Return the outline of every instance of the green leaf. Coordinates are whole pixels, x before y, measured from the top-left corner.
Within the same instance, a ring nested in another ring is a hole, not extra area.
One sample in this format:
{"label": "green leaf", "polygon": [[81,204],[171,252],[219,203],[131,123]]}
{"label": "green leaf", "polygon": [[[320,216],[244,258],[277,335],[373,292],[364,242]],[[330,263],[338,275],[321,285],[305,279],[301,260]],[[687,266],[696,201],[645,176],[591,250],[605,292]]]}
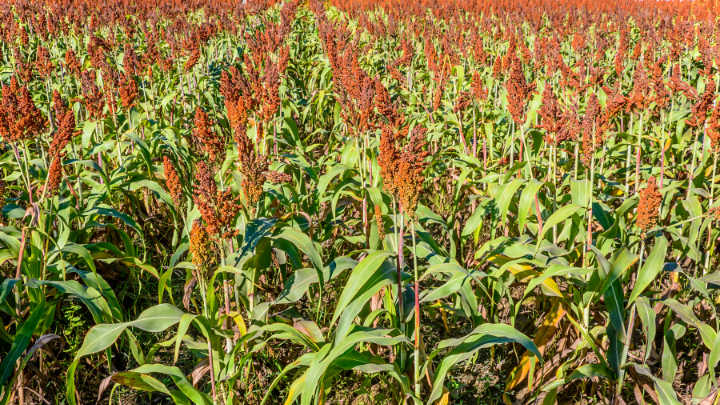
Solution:
{"label": "green leaf", "polygon": [[654,340],[656,332],[656,315],[649,301],[646,297],[638,297],[636,304],[637,312],[643,325],[643,329],[646,337],[646,344],[644,361],[647,361],[651,352],[651,346]]}
{"label": "green leaf", "polygon": [[545,184],[533,178],[524,188],[520,198],[518,216],[518,229],[521,234],[523,231],[528,213],[531,209],[537,195],[538,190]]}
{"label": "green leaf", "polygon": [[712,350],[717,334],[710,326],[705,323],[701,322],[690,307],[682,304],[676,300],[671,298],[668,298],[662,303],[672,309],[681,319],[689,325],[697,328],[704,344],[710,349]]}
{"label": "green leaf", "polygon": [[360,292],[362,288],[372,277],[381,265],[392,253],[381,251],[375,251],[370,254],[361,261],[358,264],[353,270],[344,287],[336,306],[331,323],[334,324],[342,313],[345,308],[356,295]]}
{"label": "green leaf", "polygon": [[0,284],[0,304],[2,304],[10,293],[18,281],[17,279],[8,279],[10,278],[3,280],[2,284]]}
{"label": "green leaf", "polygon": [[150,392],[161,392],[170,395],[170,393],[166,386],[156,379],[148,375],[129,371],[127,372],[122,372],[114,374],[111,378],[113,382],[138,390]]}
{"label": "green leaf", "polygon": [[668,247],[668,240],[662,235],[655,239],[655,244],[647,260],[639,271],[636,282],[629,299],[628,298],[628,308],[633,302],[653,281],[656,277],[658,273],[662,270]]}
{"label": "green leaf", "polygon": [[[324,346],[312,362],[307,372],[301,399],[302,405],[310,405],[313,396],[325,371],[334,363],[336,359],[347,352],[360,343],[374,343],[380,345],[391,346],[402,342],[409,343],[409,340],[403,335],[392,337],[398,331],[385,329],[374,329],[366,328],[355,325],[348,335],[334,346],[328,345]],[[321,355],[326,351],[326,355]]]}
{"label": "green leaf", "polygon": [[[318,275],[315,269],[311,268],[296,270],[284,284],[283,288],[278,297],[273,303],[273,305],[290,303],[295,302],[301,298],[307,291],[309,286],[319,281]],[[357,261],[347,257],[343,256],[336,259],[328,266],[323,269],[323,280],[331,280],[347,269],[353,268],[357,265]]]}
{"label": "green leaf", "polygon": [[599,293],[603,295],[613,282],[622,276],[626,270],[632,266],[639,258],[636,254],[632,254],[625,246],[613,262],[610,271],[603,281],[603,285]]}
{"label": "green leaf", "polygon": [[321,289],[324,289],[325,280],[322,277],[323,266],[321,257],[317,250],[308,236],[301,232],[291,228],[286,228],[274,238],[286,240],[292,243],[304,253],[307,255],[314,267],[320,279],[320,283]]}
{"label": "green leaf", "polygon": [[539,249],[546,233],[555,226],[559,224],[574,214],[581,210],[584,210],[585,208],[576,204],[570,204],[562,207],[552,214],[544,224],[541,232],[537,239],[536,250],[536,254]]}
{"label": "green leaf", "polygon": [[594,363],[592,364],[587,364],[577,368],[566,378],[554,381],[543,387],[542,391],[548,391],[559,388],[561,386],[575,380],[587,378],[598,377],[606,379],[610,381],[614,381],[616,377],[615,378],[614,372],[607,367],[599,363]]}
{"label": "green leaf", "polygon": [[134,321],[114,324],[100,324],[95,326],[89,330],[83,342],[83,344],[76,354],[75,361],[84,356],[101,351],[113,344],[120,335],[127,327],[132,326],[137,327],[148,332],[161,332],[181,321],[184,312],[178,308],[169,304],[162,304],[150,308],[142,312],[138,318]]}
{"label": "green leaf", "polygon": [[387,261],[383,261],[379,268],[367,281],[349,304],[343,308],[341,315],[338,320],[338,324],[335,333],[335,340],[336,344],[344,338],[353,324],[354,319],[362,310],[366,306],[367,302],[385,286],[396,282],[397,278],[397,271],[395,265]]}
{"label": "green leaf", "polygon": [[645,367],[631,363],[628,365],[636,368],[634,369],[639,373],[653,380],[658,398],[659,405],[681,405],[676,393],[670,382],[664,381],[654,376],[650,370]]}
{"label": "green leaf", "polygon": [[527,336],[507,325],[501,324],[485,324],[476,328],[468,335],[460,339],[453,339],[450,341],[443,341],[430,357],[436,356],[444,347],[455,346],[443,359],[437,367],[433,384],[432,391],[426,403],[432,403],[442,396],[444,381],[451,367],[460,362],[470,358],[474,353],[482,348],[497,344],[509,343],[514,342],[522,345],[536,356],[542,363],[542,356],[535,344]]}
{"label": "green leaf", "polygon": [[182,371],[177,367],[158,364],[148,364],[137,368],[131,371],[139,374],[158,373],[169,376],[184,395],[188,397],[193,403],[201,405],[206,404],[208,405],[213,403],[212,399],[206,394],[196,389],[188,380]]}
{"label": "green leaf", "polygon": [[43,299],[31,312],[27,320],[20,325],[10,349],[3,359],[0,363],[0,387],[11,377],[16,362],[22,355],[29,344],[33,334],[38,325],[45,315],[45,300]]}

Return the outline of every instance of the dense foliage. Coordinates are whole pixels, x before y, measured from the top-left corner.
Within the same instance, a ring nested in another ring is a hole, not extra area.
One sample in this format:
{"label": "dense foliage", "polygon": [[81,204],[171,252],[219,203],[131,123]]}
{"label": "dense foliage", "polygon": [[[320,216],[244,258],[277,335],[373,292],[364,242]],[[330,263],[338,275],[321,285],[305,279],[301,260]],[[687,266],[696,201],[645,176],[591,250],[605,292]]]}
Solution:
{"label": "dense foliage", "polygon": [[720,151],[720,28],[716,2],[562,1],[287,1],[19,1],[0,3],[0,109],[2,220],[0,235],[0,403],[67,404],[91,403],[262,404],[382,403],[389,404],[506,403],[710,404],[718,402],[720,247],[719,155]]}

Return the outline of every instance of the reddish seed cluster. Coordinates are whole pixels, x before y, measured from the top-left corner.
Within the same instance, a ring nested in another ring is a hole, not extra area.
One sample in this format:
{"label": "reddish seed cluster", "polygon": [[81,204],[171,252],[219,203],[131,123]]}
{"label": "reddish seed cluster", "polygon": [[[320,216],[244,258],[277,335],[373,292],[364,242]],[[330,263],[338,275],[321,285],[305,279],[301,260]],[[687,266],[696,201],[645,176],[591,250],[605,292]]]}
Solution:
{"label": "reddish seed cluster", "polygon": [[638,212],[637,225],[643,232],[647,232],[656,225],[659,214],[659,208],[662,202],[662,196],[659,191],[655,177],[651,177],[648,181],[646,188],[640,191],[640,200],[637,211]]}
{"label": "reddish seed cluster", "polygon": [[507,107],[515,123],[519,125],[525,122],[525,109],[527,101],[533,91],[534,83],[528,83],[525,77],[521,61],[515,56],[512,61],[510,77],[506,85],[508,102]]}
{"label": "reddish seed cluster", "polygon": [[380,152],[378,158],[385,189],[399,200],[404,210],[410,218],[414,218],[417,205],[421,191],[424,178],[422,174],[427,164],[424,160],[429,154],[425,149],[427,128],[415,128],[415,132],[401,150],[396,144],[396,136],[390,128],[384,127],[381,139]]}
{"label": "reddish seed cluster", "polygon": [[692,117],[686,120],[687,124],[694,127],[700,127],[707,121],[707,114],[711,108],[716,96],[715,90],[716,86],[714,79],[710,78],[705,84],[705,90],[694,105],[692,107]]}
{"label": "reddish seed cluster", "polygon": [[384,180],[383,185],[390,195],[396,195],[397,193],[395,178],[397,171],[397,162],[400,156],[400,152],[396,146],[396,139],[394,131],[390,128],[386,126],[383,126],[380,142],[378,158],[378,162],[382,176]]}
{"label": "reddish seed cluster", "polygon": [[546,84],[542,97],[542,105],[538,112],[541,122],[536,128],[545,129],[546,133],[545,137],[545,141],[551,144],[557,144],[557,134],[562,128],[562,111],[556,97],[550,84]]}
{"label": "reddish seed cluster", "polygon": [[163,165],[165,174],[166,182],[166,186],[170,195],[172,198],[174,203],[177,208],[181,208],[183,205],[183,196],[182,183],[180,177],[175,168],[173,164],[167,156],[163,156]]}
{"label": "reddish seed cluster", "polygon": [[719,221],[720,221],[720,207],[716,207],[711,209],[708,211],[708,216],[714,220]]}
{"label": "reddish seed cluster", "polygon": [[707,134],[711,142],[711,147],[715,153],[720,153],[720,103],[716,103],[708,120],[707,127]]}
{"label": "reddish seed cluster", "polygon": [[288,183],[292,181],[292,176],[283,172],[279,172],[274,170],[269,170],[266,174],[268,181],[274,184],[279,184]]}
{"label": "reddish seed cluster", "polygon": [[266,173],[269,165],[267,157],[256,153],[252,142],[246,134],[239,134],[238,138],[239,170],[243,177],[241,184],[247,203],[253,208],[260,200],[263,190],[263,186],[267,177]]}
{"label": "reddish seed cluster", "polygon": [[6,202],[5,198],[6,188],[6,183],[4,180],[0,179],[0,212],[5,206]]}
{"label": "reddish seed cluster", "polygon": [[403,150],[397,165],[398,174],[395,178],[397,191],[403,207],[409,218],[414,218],[416,209],[422,189],[422,185],[424,178],[422,173],[427,165],[425,159],[429,154],[424,148],[426,144],[426,128],[416,128],[415,133],[408,141]]}
{"label": "reddish seed cluster", "polygon": [[6,141],[17,142],[31,139],[37,136],[45,127],[46,121],[41,112],[35,105],[29,92],[26,87],[20,87],[14,77],[13,77],[9,86],[2,86],[2,99],[0,103],[0,134]]}
{"label": "reddish seed cluster", "polygon": [[48,78],[54,70],[54,66],[51,60],[49,51],[44,47],[41,46],[37,48],[37,53],[36,58],[35,67],[42,78]]}
{"label": "reddish seed cluster", "polygon": [[102,91],[97,87],[96,80],[97,76],[94,71],[86,70],[81,73],[81,85],[83,96],[83,102],[88,116],[97,119],[102,118],[104,115],[105,97]]}
{"label": "reddish seed cluster", "polygon": [[380,206],[379,205],[375,205],[374,212],[374,214],[378,230],[379,237],[380,241],[384,241],[385,237],[385,233],[384,222],[382,216],[382,211]]}
{"label": "reddish seed cluster", "polygon": [[119,90],[119,94],[121,99],[122,104],[125,109],[129,109],[135,105],[137,101],[138,93],[138,88],[137,84],[133,78],[130,74],[126,74],[123,81],[120,86]]}
{"label": "reddish seed cluster", "polygon": [[582,142],[582,147],[583,153],[582,160],[586,167],[590,167],[592,158],[595,152],[603,143],[602,135],[599,131],[599,119],[601,116],[601,108],[597,96],[593,93],[590,97],[587,104],[585,114],[582,123],[582,131],[583,135]]}
{"label": "reddish seed cluster", "polygon": [[198,106],[195,113],[194,122],[193,136],[199,140],[204,150],[213,162],[220,163],[225,159],[225,143],[223,139],[215,134],[212,129],[212,125],[208,116],[202,108]]}
{"label": "reddish seed cluster", "polygon": [[213,173],[209,166],[203,160],[196,165],[196,179],[193,200],[199,211],[206,225],[207,233],[214,237],[219,237],[228,238],[235,235],[236,231],[231,229],[233,220],[242,208],[239,202],[240,196],[233,197],[230,188],[223,191],[218,190]]}
{"label": "reddish seed cluster", "polygon": [[201,55],[200,47],[199,46],[195,46],[191,51],[190,55],[186,61],[184,65],[184,69],[186,73],[192,70],[199,60],[199,59]]}
{"label": "reddish seed cluster", "polygon": [[56,119],[60,119],[64,115],[68,109],[67,101],[63,100],[58,90],[54,88],[52,96],[52,108],[54,115]]}
{"label": "reddish seed cluster", "polygon": [[193,224],[190,234],[190,252],[192,255],[192,262],[195,266],[198,273],[196,277],[202,274],[212,266],[214,260],[212,245],[208,233],[203,226],[201,219],[196,219]]}
{"label": "reddish seed cluster", "polygon": [[65,147],[70,143],[75,134],[75,119],[73,111],[68,111],[61,117],[57,117],[60,121],[59,128],[50,145],[49,152],[49,157],[51,161],[51,165],[48,173],[47,184],[47,191],[51,196],[59,189],[62,179],[62,161],[66,154],[64,151]]}
{"label": "reddish seed cluster", "polygon": [[474,99],[483,101],[487,100],[488,92],[484,85],[483,80],[482,82],[482,77],[479,72],[475,72],[473,75],[472,85],[472,89],[473,95],[476,98]]}

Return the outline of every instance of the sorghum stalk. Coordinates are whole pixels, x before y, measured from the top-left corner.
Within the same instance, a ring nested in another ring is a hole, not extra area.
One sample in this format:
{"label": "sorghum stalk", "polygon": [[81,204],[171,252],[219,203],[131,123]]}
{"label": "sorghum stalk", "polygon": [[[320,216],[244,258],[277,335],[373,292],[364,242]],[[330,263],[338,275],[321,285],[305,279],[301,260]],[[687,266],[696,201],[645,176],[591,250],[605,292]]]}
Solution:
{"label": "sorghum stalk", "polygon": [[661,124],[660,129],[661,133],[660,156],[660,163],[661,167],[659,185],[661,190],[664,186],[664,178],[665,156],[665,151],[664,147],[665,143],[665,123],[666,119],[664,110],[661,114]]}
{"label": "sorghum stalk", "polygon": [[420,386],[419,375],[420,353],[419,349],[420,345],[420,317],[419,294],[419,280],[417,262],[417,258],[415,238],[415,231],[414,220],[411,220],[411,235],[412,241],[414,274],[415,284],[415,334],[414,363],[415,396],[420,397]]}
{"label": "sorghum stalk", "polygon": [[511,126],[510,133],[511,131],[510,148],[510,159],[508,167],[505,169],[507,169],[511,168],[514,162],[514,143],[515,137],[514,139],[515,133],[515,125],[514,121],[511,121]]}
{"label": "sorghum stalk", "polygon": [[635,189],[635,194],[639,193],[640,177],[641,155],[641,144],[643,128],[643,117],[641,113],[640,118],[637,144],[636,149],[637,147],[636,154],[636,161],[635,182],[636,180]]}
{"label": "sorghum stalk", "polygon": [[691,195],[691,190],[692,188],[694,175],[696,158],[697,148],[697,139],[695,139],[695,131],[693,128],[691,131],[691,136],[693,144],[691,163],[691,169],[688,175],[688,183],[686,195],[686,199],[689,199]]}
{"label": "sorghum stalk", "polygon": [[473,143],[472,154],[473,158],[477,158],[477,130],[476,113],[476,109],[474,105],[473,106]]}
{"label": "sorghum stalk", "polygon": [[[709,207],[712,207],[714,203],[714,198],[715,180],[717,165],[718,155],[718,151],[714,152],[713,164],[713,168],[711,180],[711,186],[709,202]],[[705,256],[705,274],[710,273],[710,254],[712,250],[712,241],[711,234],[712,226],[708,226],[708,235]]]}
{"label": "sorghum stalk", "polygon": [[[398,229],[398,217],[400,217],[400,221],[403,221],[402,216],[402,203],[398,200],[397,205],[398,209],[395,211],[394,216],[395,223],[393,228],[395,236],[396,244],[398,250],[397,259],[397,297],[398,301],[397,314],[398,325],[401,333],[405,334],[405,326],[402,319],[403,315],[402,277],[403,258],[402,251],[402,246],[401,242],[402,238],[402,228]],[[405,353],[402,346],[400,346],[398,356],[399,354],[401,368],[404,367]],[[393,197],[393,204],[395,201],[395,197]]]}
{"label": "sorghum stalk", "polygon": [[[552,163],[552,168],[551,166],[552,174],[552,181],[554,190],[553,193],[553,213],[557,211],[557,180],[556,176],[557,164],[557,144],[553,143],[551,147],[552,149],[552,157],[551,155]],[[553,244],[557,243],[557,225],[553,225]]]}
{"label": "sorghum stalk", "polygon": [[623,383],[625,372],[625,368],[622,367],[626,362],[630,345],[632,334],[634,328],[634,324],[636,308],[636,304],[634,302],[630,311],[628,322],[628,326],[626,336],[626,341],[624,345],[621,359],[620,366],[619,379],[616,385],[616,394],[619,395],[621,390],[623,386],[622,381]]}
{"label": "sorghum stalk", "polygon": [[[626,189],[625,191],[627,196],[631,195],[630,194],[629,181],[629,177],[630,173],[629,170],[631,157],[632,147],[630,143],[628,143],[628,147],[626,155],[625,172],[625,185]],[[633,123],[634,117],[632,114],[630,118],[629,132],[631,132],[633,127]]]}

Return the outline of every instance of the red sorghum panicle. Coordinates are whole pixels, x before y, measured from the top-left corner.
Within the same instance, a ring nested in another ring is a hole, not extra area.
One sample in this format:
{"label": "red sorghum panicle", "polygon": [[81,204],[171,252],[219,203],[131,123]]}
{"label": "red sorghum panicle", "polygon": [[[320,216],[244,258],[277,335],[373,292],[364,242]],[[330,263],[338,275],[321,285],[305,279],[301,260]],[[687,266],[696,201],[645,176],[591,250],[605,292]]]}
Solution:
{"label": "red sorghum panicle", "polygon": [[197,63],[201,55],[199,46],[196,46],[195,48],[191,50],[191,53],[186,62],[184,66],[185,73],[186,72],[190,72]]}
{"label": "red sorghum panicle", "polygon": [[453,110],[453,112],[457,114],[458,112],[462,113],[472,102],[472,97],[470,92],[458,92]]}
{"label": "red sorghum panicle", "polygon": [[513,55],[513,62],[511,68],[510,78],[506,84],[507,94],[507,108],[516,124],[522,124],[525,120],[525,107],[528,97],[532,94],[533,84],[528,84],[524,74],[521,61],[517,57]]}
{"label": "red sorghum panicle", "polygon": [[51,156],[63,153],[65,147],[72,139],[75,133],[75,119],[73,111],[66,111],[63,116],[58,116],[59,127],[50,145],[49,152]]}
{"label": "red sorghum panicle", "polygon": [[165,174],[166,182],[166,186],[170,195],[171,196],[176,207],[178,208],[182,207],[183,203],[183,196],[182,185],[181,180],[174,166],[168,157],[169,156],[163,156],[163,163]]}
{"label": "red sorghum panicle", "polygon": [[590,167],[592,158],[597,148],[603,144],[603,139],[597,131],[598,129],[598,122],[601,112],[601,108],[597,97],[595,93],[593,93],[588,100],[584,117],[582,123],[582,130],[583,134],[582,143],[583,152],[582,161],[588,167]]}
{"label": "red sorghum panicle", "polygon": [[69,73],[70,74],[75,76],[79,76],[81,72],[81,64],[75,53],[72,49],[68,49],[65,54],[65,66]]}
{"label": "red sorghum panicle", "polygon": [[389,93],[380,80],[378,75],[374,80],[375,105],[378,112],[386,118],[394,128],[399,129],[404,123],[404,116],[398,112],[397,108],[392,103]]}
{"label": "red sorghum panicle", "polygon": [[133,78],[130,74],[126,74],[122,83],[119,89],[119,93],[123,107],[126,109],[129,109],[135,105],[137,101],[138,93],[138,88],[137,84]]}
{"label": "red sorghum panicle", "polygon": [[374,212],[374,214],[378,230],[379,238],[381,242],[384,241],[385,237],[385,233],[384,222],[382,216],[382,211],[380,206],[379,205],[375,205]]}
{"label": "red sorghum panicle", "polygon": [[648,231],[655,226],[659,215],[659,208],[662,202],[662,196],[659,191],[655,177],[651,177],[648,181],[646,188],[640,191],[640,200],[637,211],[638,212],[637,225],[642,231],[644,233]]}
{"label": "red sorghum panicle", "polygon": [[424,160],[428,156],[428,152],[423,150],[426,144],[425,137],[427,130],[424,128],[415,128],[415,132],[404,147],[397,165],[397,173],[394,179],[399,200],[401,201],[404,210],[410,219],[414,218],[417,205],[422,188],[422,184],[424,180],[422,173],[427,164]]}
{"label": "red sorghum panicle", "polygon": [[714,207],[716,208],[711,208],[708,212],[708,216],[712,219],[717,220],[715,221],[720,221],[720,207]]}
{"label": "red sorghum panicle", "polygon": [[233,220],[241,208],[238,202],[240,197],[238,196],[233,198],[231,190],[219,191],[215,182],[213,172],[203,160],[197,164],[196,182],[193,199],[202,217],[206,224],[207,232],[212,236],[217,238],[221,236],[227,238],[235,235],[235,231],[230,230]]}
{"label": "red sorghum panicle", "polygon": [[215,206],[217,206],[217,199],[218,191],[212,171],[204,161],[200,161],[196,167],[195,183],[193,200],[207,226],[209,233],[215,235],[220,233],[220,226],[216,219],[215,210]]}
{"label": "red sorghum panicle", "polygon": [[441,105],[442,97],[445,88],[446,80],[445,75],[441,75],[435,79],[435,91],[433,95],[433,103],[432,105],[433,111],[437,111]]}
{"label": "red sorghum panicle", "polygon": [[214,258],[212,254],[212,245],[209,236],[200,219],[196,219],[193,223],[190,235],[190,251],[192,255],[192,262],[201,274],[209,268],[213,264]]}
{"label": "red sorghum panicle", "polygon": [[47,78],[54,70],[54,66],[51,60],[50,54],[47,48],[40,46],[37,50],[37,58],[35,64],[36,69],[43,78]]}
{"label": "red sorghum panicle", "polygon": [[651,88],[647,73],[643,65],[641,63],[636,69],[633,75],[632,90],[626,101],[626,109],[628,112],[637,111],[643,111],[649,104],[651,100],[648,95]]}
{"label": "red sorghum panicle", "polygon": [[[101,118],[103,115],[103,109],[105,104],[103,92],[98,87],[96,83],[96,73],[93,71],[87,70],[82,72],[82,90],[84,103],[88,116],[92,118]],[[106,93],[111,94],[111,91]]]}
{"label": "red sorghum panicle", "polygon": [[289,62],[290,56],[290,51],[289,46],[287,46],[280,48],[280,49],[278,57],[278,69],[280,73],[284,73],[287,68]]}
{"label": "red sorghum panicle", "polygon": [[395,144],[395,135],[392,129],[386,126],[383,126],[380,142],[378,159],[381,175],[383,178],[383,185],[390,195],[396,195],[396,188],[395,177],[398,173],[398,169],[397,166],[400,155]]}
{"label": "red sorghum panicle", "polygon": [[701,127],[707,121],[707,113],[712,107],[713,102],[715,99],[715,90],[716,86],[715,82],[711,77],[705,84],[706,85],[704,93],[700,97],[698,101],[692,106],[692,113],[690,118],[685,121],[688,125],[695,127]]}
{"label": "red sorghum panicle", "polygon": [[269,170],[266,175],[268,181],[274,184],[279,184],[288,183],[292,180],[292,176],[283,172],[279,172],[274,170]]}
{"label": "red sorghum panicle", "polygon": [[48,172],[47,185],[47,191],[48,195],[53,195],[59,189],[62,179],[62,161],[66,154],[64,151],[65,147],[70,143],[75,133],[75,119],[73,111],[68,111],[61,117],[57,117],[60,121],[59,127],[49,147],[49,156],[51,160],[51,165]]}
{"label": "red sorghum panicle", "polygon": [[131,43],[124,43],[124,50],[123,65],[126,75],[131,75],[136,74],[138,67],[138,58],[133,46]]}
{"label": "red sorghum panicle", "polygon": [[2,91],[2,101],[0,104],[0,135],[7,141],[15,142],[35,138],[45,127],[45,121],[40,110],[36,107],[28,90],[24,86],[17,91],[17,82],[13,79],[10,86],[3,86]]}
{"label": "red sorghum panicle", "polygon": [[56,120],[60,120],[67,110],[68,109],[67,102],[63,100],[58,90],[54,88],[52,98],[52,107],[54,114]]}
{"label": "red sorghum panicle", "polygon": [[6,187],[6,183],[4,180],[0,179],[0,212],[4,208],[6,203],[5,198]]}
{"label": "red sorghum panicle", "polygon": [[481,74],[478,72],[473,73],[472,86],[472,91],[474,96],[476,100],[482,100],[482,101],[486,100],[488,96],[488,92],[484,85]]}
{"label": "red sorghum panicle", "polygon": [[715,153],[720,153],[720,103],[716,103],[715,107],[713,109],[707,124],[707,134],[711,142],[711,148]]}
{"label": "red sorghum panicle", "polygon": [[247,135],[243,133],[238,135],[239,172],[244,176],[241,185],[247,202],[252,209],[259,202],[263,190],[262,188],[267,177],[268,163],[266,156],[260,155],[256,153],[252,142]]}
{"label": "red sorghum panicle", "polygon": [[579,114],[576,106],[566,109],[561,115],[560,129],[556,136],[556,142],[559,144],[565,141],[572,141],[576,140],[580,131],[580,123]]}
{"label": "red sorghum panicle", "polygon": [[280,105],[280,99],[279,92],[280,80],[277,65],[268,62],[265,69],[265,73],[263,76],[263,97],[262,95],[263,103],[259,113],[263,120],[268,121],[275,115]]}
{"label": "red sorghum panicle", "polygon": [[208,153],[210,160],[216,163],[221,163],[225,157],[225,145],[224,140],[213,132],[210,120],[207,114],[202,108],[198,106],[195,113],[193,134],[201,143],[204,150]]}
{"label": "red sorghum panicle", "polygon": [[554,93],[551,85],[547,83],[543,91],[542,100],[542,105],[538,111],[538,114],[541,119],[541,123],[535,126],[536,128],[545,129],[547,135],[544,137],[546,142],[553,144],[557,144],[557,140],[555,136],[562,128],[561,124],[562,120],[560,106]]}
{"label": "red sorghum panicle", "polygon": [[48,196],[52,196],[59,188],[61,184],[62,180],[62,156],[58,156],[52,159],[51,165],[48,171],[47,183],[46,187]]}

